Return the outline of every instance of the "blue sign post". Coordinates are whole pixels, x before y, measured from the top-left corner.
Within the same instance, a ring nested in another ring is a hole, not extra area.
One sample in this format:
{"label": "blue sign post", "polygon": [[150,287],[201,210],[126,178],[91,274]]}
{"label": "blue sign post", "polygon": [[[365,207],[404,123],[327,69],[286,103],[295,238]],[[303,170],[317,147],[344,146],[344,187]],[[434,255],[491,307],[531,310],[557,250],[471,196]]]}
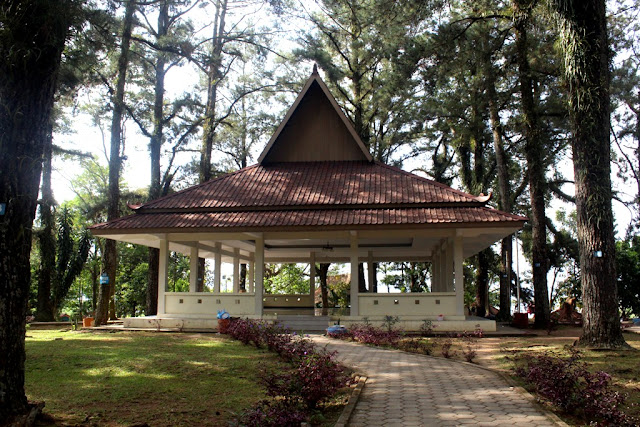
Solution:
{"label": "blue sign post", "polygon": [[6,207],[6,203],[0,203],[0,216],[1,216],[5,215]]}
{"label": "blue sign post", "polygon": [[109,278],[107,274],[106,273],[102,273],[99,280],[100,284],[109,284]]}

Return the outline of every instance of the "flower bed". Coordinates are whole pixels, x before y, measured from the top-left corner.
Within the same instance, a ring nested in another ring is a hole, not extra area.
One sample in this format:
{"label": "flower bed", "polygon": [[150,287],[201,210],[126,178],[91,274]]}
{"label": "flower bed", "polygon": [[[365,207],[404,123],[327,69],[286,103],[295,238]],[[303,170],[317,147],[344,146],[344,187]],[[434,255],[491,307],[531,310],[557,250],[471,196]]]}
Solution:
{"label": "flower bed", "polygon": [[581,418],[592,425],[615,426],[635,426],[638,420],[633,420],[619,409],[627,397],[611,388],[611,377],[607,372],[599,371],[594,373],[589,371],[586,364],[582,360],[582,355],[577,349],[570,349],[569,357],[563,357],[556,353],[546,352],[541,355],[521,355],[515,362],[519,365],[514,372],[534,388],[535,392],[539,394],[564,412]]}
{"label": "flower bed", "polygon": [[299,426],[301,422],[308,421],[316,408],[343,388],[351,383],[351,378],[342,366],[335,361],[335,352],[318,349],[312,341],[307,338],[293,334],[283,327],[262,321],[243,319],[233,319],[227,331],[230,336],[248,345],[252,344],[258,348],[265,348],[276,353],[286,362],[290,364],[292,369],[282,372],[265,372],[261,379],[272,399],[263,401],[259,406],[244,413],[237,422],[239,426]]}

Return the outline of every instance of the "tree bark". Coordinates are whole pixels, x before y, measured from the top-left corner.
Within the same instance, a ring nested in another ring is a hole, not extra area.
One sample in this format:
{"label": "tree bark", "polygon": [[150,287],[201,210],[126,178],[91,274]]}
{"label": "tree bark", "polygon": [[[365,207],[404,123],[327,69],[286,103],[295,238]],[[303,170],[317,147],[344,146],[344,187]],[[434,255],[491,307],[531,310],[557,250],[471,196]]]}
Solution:
{"label": "tree bark", "polygon": [[[153,119],[154,126],[149,145],[151,166],[151,178],[148,201],[154,200],[162,195],[161,176],[161,150],[164,132],[164,103],[166,64],[166,55],[159,50],[155,66],[155,83],[154,96]],[[157,298],[159,255],[159,249],[149,247],[148,252],[148,261],[149,269],[148,274],[146,308],[146,315],[157,315]],[[158,15],[157,38],[158,42],[167,35],[169,23],[169,6],[168,1],[163,1],[160,6]]]}
{"label": "tree bark", "polygon": [[534,292],[535,328],[546,328],[550,320],[550,313],[547,281],[548,261],[546,237],[546,215],[544,198],[546,191],[546,187],[544,146],[541,136],[541,131],[533,91],[533,81],[527,53],[528,48],[527,33],[531,3],[517,0],[513,2],[515,19],[516,49],[521,97],[521,107],[524,125],[524,132],[526,140],[525,147],[531,205],[532,239],[532,269]]}
{"label": "tree bark", "polygon": [[[509,189],[509,181],[508,162],[504,147],[502,136],[502,129],[499,116],[497,95],[495,87],[495,74],[489,57],[487,61],[487,91],[490,121],[491,125],[497,170],[499,193],[499,206],[502,211],[511,212],[511,197]],[[501,240],[500,287],[500,304],[499,319],[505,321],[510,319],[511,306],[512,238],[509,236]],[[488,289],[486,294],[478,295],[476,302],[479,309],[488,310],[485,305],[488,298]]]}
{"label": "tree bark", "polygon": [[5,0],[0,10],[1,33],[0,46],[0,154],[0,203],[6,203],[4,215],[0,216],[0,420],[8,423],[29,411],[24,389],[25,361],[25,328],[30,285],[30,254],[32,238],[32,225],[35,215],[42,164],[43,149],[46,142],[61,55],[69,28],[76,14],[75,5],[70,1],[51,2],[46,0],[21,1]]}
{"label": "tree bark", "polygon": [[42,228],[37,234],[40,252],[40,268],[38,274],[37,308],[35,316],[36,321],[44,321],[42,322],[54,321],[54,309],[51,298],[52,279],[55,269],[55,239],[54,235],[55,221],[54,215],[52,210],[55,203],[53,196],[51,183],[52,161],[52,125],[49,123],[44,149],[41,189],[42,198],[40,205],[40,219]]}
{"label": "tree bark", "polygon": [[239,288],[241,292],[246,292],[247,266],[247,264],[243,263],[241,264],[240,265],[240,273]]}
{"label": "tree bark", "polygon": [[[129,60],[129,54],[133,21],[136,5],[135,0],[128,0],[126,3],[119,57],[118,58],[118,68],[115,93],[112,99],[113,107],[110,148],[109,169],[108,200],[107,219],[111,221],[119,218],[120,191],[119,184],[121,166],[122,126],[122,120],[124,113],[124,101],[126,77]],[[104,272],[109,276],[109,284],[100,284],[98,301],[95,318],[95,326],[106,324],[109,311],[109,302],[115,282],[117,267],[117,246],[114,240],[106,239],[103,266]]]}
{"label": "tree bark", "polygon": [[364,267],[363,263],[359,263],[358,266],[358,288],[360,293],[366,293],[367,291],[366,284],[365,280]]}
{"label": "tree bark", "polygon": [[213,27],[214,31],[212,41],[211,57],[208,72],[208,87],[207,102],[205,112],[205,119],[203,129],[203,139],[201,151],[199,177],[200,183],[209,181],[212,177],[212,152],[215,139],[216,127],[217,95],[217,91],[222,75],[221,70],[224,41],[225,23],[227,8],[227,0],[222,0],[216,7],[216,16]]}
{"label": "tree bark", "polygon": [[328,315],[328,286],[327,279],[330,263],[320,263],[318,268],[316,266],[316,273],[319,279],[320,283],[321,294],[322,304],[322,315],[324,316]]}
{"label": "tree bark", "polygon": [[576,198],[578,238],[580,258],[583,312],[583,334],[579,341],[582,345],[600,348],[616,348],[626,346],[620,327],[615,268],[615,246],[613,225],[610,156],[610,57],[605,0],[560,1],[556,0],[552,3],[561,23],[562,44],[566,66],[565,72],[569,87],[569,106],[573,130],[572,144]]}

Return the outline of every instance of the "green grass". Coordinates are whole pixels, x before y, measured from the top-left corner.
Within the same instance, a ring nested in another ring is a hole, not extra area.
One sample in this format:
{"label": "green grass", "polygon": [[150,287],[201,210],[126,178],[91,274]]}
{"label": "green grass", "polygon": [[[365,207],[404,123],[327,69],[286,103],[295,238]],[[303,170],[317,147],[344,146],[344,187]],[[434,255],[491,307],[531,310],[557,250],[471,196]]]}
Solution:
{"label": "green grass", "polygon": [[33,330],[26,333],[26,390],[29,400],[46,401],[45,411],[61,423],[83,423],[115,426],[142,423],[153,425],[225,425],[238,413],[266,397],[257,379],[259,373],[268,368],[275,368],[280,365],[275,356],[215,335],[125,332],[109,333]]}

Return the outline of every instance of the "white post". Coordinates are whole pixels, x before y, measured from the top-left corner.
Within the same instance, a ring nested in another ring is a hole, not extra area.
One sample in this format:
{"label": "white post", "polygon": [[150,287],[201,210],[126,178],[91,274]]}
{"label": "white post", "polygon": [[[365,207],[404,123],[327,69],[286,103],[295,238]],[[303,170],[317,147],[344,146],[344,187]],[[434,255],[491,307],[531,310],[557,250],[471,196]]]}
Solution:
{"label": "white post", "polygon": [[454,256],[453,252],[453,244],[452,239],[448,238],[446,246],[446,257],[445,255],[446,261],[446,287],[445,292],[454,292],[454,281],[453,272],[454,266],[453,260]]}
{"label": "white post", "polygon": [[252,292],[254,291],[254,274],[255,276],[254,267],[254,261],[249,261],[248,265],[247,282],[247,292],[251,293]]}
{"label": "white post", "polygon": [[436,283],[437,279],[438,261],[438,255],[437,251],[434,251],[431,258],[431,292],[438,292],[438,288]]}
{"label": "white post", "polygon": [[456,308],[456,315],[464,315],[464,288],[463,265],[463,238],[460,236],[456,236],[454,240],[453,250],[455,277]]}
{"label": "white post", "polygon": [[358,255],[358,239],[356,231],[350,231],[350,254],[351,274],[350,289],[351,305],[350,316],[358,316],[359,311],[358,302],[358,261],[359,263]]}
{"label": "white post", "polygon": [[214,293],[220,293],[221,289],[220,285],[221,281],[221,243],[217,242],[215,243],[214,266]]}
{"label": "white post", "polygon": [[240,283],[240,268],[239,249],[235,248],[234,250],[233,265],[233,292],[234,294],[239,293]]}
{"label": "white post", "polygon": [[264,269],[264,237],[261,235],[255,238],[255,311],[255,315],[262,317],[263,313],[263,303]]}
{"label": "white post", "polygon": [[439,271],[440,279],[440,292],[447,292],[447,266],[446,239],[444,244],[440,250],[440,267]]}
{"label": "white post", "polygon": [[197,292],[198,267],[198,248],[196,243],[195,247],[190,247],[190,281],[189,292]]}
{"label": "white post", "polygon": [[315,307],[315,288],[316,290],[315,281],[316,274],[315,263],[315,252],[312,251],[310,254],[310,272],[309,277],[310,293],[312,301],[312,303]]}
{"label": "white post", "polygon": [[375,275],[376,273],[374,269],[373,255],[373,251],[368,251],[368,259],[367,263],[368,275],[368,292],[372,293],[372,286],[375,280]]}
{"label": "white post", "polygon": [[168,280],[167,282],[168,275],[169,253],[169,241],[165,238],[160,239],[159,251],[158,284],[158,296],[157,315],[165,314],[165,294],[168,289]]}

